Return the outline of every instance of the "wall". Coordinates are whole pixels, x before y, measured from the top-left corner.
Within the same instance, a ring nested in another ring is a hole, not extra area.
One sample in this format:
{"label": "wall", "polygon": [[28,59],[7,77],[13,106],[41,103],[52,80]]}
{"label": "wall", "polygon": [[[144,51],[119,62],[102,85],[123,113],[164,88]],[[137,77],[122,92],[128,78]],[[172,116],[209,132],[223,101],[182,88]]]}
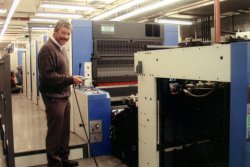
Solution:
{"label": "wall", "polygon": [[18,63],[17,52],[15,51],[11,53],[10,56],[10,67],[11,71],[17,72],[16,71],[18,70],[16,68],[18,67]]}

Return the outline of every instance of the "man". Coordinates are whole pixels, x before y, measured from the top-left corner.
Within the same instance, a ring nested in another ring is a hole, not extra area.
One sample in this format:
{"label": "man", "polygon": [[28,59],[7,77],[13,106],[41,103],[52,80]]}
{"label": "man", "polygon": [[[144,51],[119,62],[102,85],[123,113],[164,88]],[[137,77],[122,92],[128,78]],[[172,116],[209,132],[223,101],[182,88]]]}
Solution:
{"label": "man", "polygon": [[10,80],[11,82],[11,93],[20,93],[21,89],[22,88],[18,85],[17,80],[17,79],[14,72],[12,70],[11,72]]}
{"label": "man", "polygon": [[83,83],[83,82],[80,76],[69,76],[69,64],[67,56],[64,47],[63,47],[69,39],[71,32],[71,25],[68,21],[64,20],[59,20],[55,26],[53,35],[43,46],[40,51],[38,55],[38,60],[39,78],[40,84],[39,88],[46,108],[47,126],[48,127],[46,139],[46,147],[48,163],[49,167],[75,166],[79,165],[77,161],[72,161],[68,159],[69,155],[69,151],[70,121],[70,104],[69,100],[70,92],[70,84],[79,84]]}

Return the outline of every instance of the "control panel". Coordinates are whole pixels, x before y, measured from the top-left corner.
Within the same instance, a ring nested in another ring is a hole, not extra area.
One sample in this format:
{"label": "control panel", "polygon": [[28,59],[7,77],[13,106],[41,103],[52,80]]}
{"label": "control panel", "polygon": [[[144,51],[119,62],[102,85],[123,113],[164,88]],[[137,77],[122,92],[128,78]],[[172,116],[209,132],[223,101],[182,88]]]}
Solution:
{"label": "control panel", "polygon": [[[76,95],[79,102],[79,106],[85,127],[90,141],[94,156],[109,155],[111,152],[110,134],[111,118],[111,113],[110,98],[109,93],[99,89],[92,87],[85,87],[87,86],[79,87],[79,85],[76,89]],[[84,140],[87,140],[86,135],[80,125],[82,125],[82,122],[80,118],[79,110],[77,110],[78,106],[75,99],[73,100],[74,110],[74,125],[75,133],[79,136]]]}
{"label": "control panel", "polygon": [[90,141],[91,143],[102,142],[102,120],[94,120],[89,122],[90,124]]}

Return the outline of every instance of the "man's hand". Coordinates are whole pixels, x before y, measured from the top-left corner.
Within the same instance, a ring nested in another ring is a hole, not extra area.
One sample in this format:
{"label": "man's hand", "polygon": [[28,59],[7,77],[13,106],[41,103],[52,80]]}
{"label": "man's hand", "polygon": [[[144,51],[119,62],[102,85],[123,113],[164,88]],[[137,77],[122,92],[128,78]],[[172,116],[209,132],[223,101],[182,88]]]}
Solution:
{"label": "man's hand", "polygon": [[78,84],[76,85],[81,84],[85,83],[84,82],[82,78],[84,77],[78,75],[74,75],[73,78],[74,84]]}

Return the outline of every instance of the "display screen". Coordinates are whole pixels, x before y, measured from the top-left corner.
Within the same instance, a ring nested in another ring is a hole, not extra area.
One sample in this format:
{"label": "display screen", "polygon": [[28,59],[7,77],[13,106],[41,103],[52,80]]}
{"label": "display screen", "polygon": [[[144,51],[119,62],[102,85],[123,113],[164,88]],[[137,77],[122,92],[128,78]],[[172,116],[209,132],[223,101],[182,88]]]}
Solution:
{"label": "display screen", "polygon": [[102,24],[101,27],[101,33],[104,34],[114,34],[115,30],[115,28],[113,24]]}

